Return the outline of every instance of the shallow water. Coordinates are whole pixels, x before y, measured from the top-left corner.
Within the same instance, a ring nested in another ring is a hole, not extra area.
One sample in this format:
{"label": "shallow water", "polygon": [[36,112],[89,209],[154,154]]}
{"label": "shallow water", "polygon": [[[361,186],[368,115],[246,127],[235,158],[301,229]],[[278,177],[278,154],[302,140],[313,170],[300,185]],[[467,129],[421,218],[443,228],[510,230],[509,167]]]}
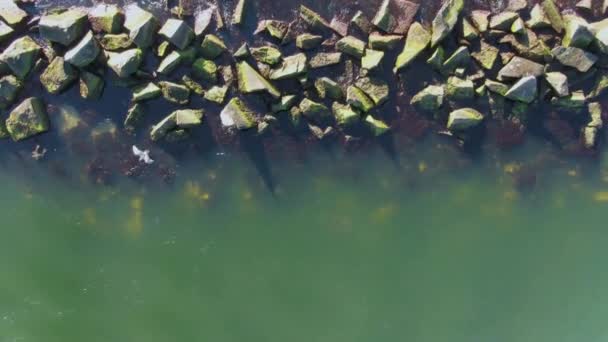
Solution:
{"label": "shallow water", "polygon": [[[603,294],[608,283],[602,260],[608,240],[604,228],[608,184],[573,162],[539,170],[537,183],[518,192],[510,172],[521,158],[531,159],[532,148],[491,160],[460,164],[457,160],[470,160],[455,152],[428,152],[411,155],[397,164],[380,150],[352,156],[335,151],[319,151],[300,163],[271,163],[275,193],[270,192],[254,163],[239,155],[229,155],[188,167],[173,185],[156,188],[125,181],[110,186],[88,185],[71,180],[57,180],[41,167],[20,178],[7,166],[0,174],[4,189],[0,195],[4,232],[0,245],[0,341],[165,341],[169,339],[229,341],[398,341],[603,341],[607,335],[604,318],[608,311]],[[443,169],[444,163],[462,166]]]}

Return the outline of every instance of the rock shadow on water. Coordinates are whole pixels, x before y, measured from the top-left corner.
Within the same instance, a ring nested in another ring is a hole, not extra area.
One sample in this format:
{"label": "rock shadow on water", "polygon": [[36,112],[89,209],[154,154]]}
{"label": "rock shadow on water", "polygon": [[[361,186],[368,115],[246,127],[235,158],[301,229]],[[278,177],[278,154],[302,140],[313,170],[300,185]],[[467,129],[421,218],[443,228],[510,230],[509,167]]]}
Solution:
{"label": "rock shadow on water", "polygon": [[276,195],[276,182],[272,172],[264,145],[260,137],[253,132],[246,132],[238,136],[240,146],[242,150],[253,164],[258,174],[261,178],[266,188],[274,198]]}

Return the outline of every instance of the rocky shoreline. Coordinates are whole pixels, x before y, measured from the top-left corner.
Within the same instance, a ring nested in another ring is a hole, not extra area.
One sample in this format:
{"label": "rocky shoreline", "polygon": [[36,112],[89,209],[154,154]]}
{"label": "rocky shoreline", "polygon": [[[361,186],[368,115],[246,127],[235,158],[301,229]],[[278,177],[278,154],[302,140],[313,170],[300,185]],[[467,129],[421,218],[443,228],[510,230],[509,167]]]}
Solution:
{"label": "rocky shoreline", "polygon": [[[603,95],[608,86],[608,19],[604,19],[607,5],[595,6],[589,1],[581,1],[573,8],[560,8],[551,0],[533,4],[519,0],[511,0],[504,11],[465,10],[464,0],[446,0],[430,24],[418,19],[420,5],[406,0],[383,0],[374,14],[358,12],[346,21],[337,17],[329,20],[302,4],[295,20],[262,19],[253,24],[255,41],[247,36],[231,37],[231,30],[248,31],[248,15],[254,8],[252,0],[239,0],[228,18],[215,5],[193,11],[178,6],[164,23],[146,9],[133,4],[123,8],[103,3],[88,9],[76,8],[56,9],[35,17],[22,9],[30,4],[0,0],[0,137],[18,142],[55,130],[66,133],[65,117],[60,124],[40,96],[24,98],[22,88],[37,81],[49,95],[58,95],[78,86],[81,98],[92,103],[104,96],[104,90],[110,83],[130,94],[130,106],[115,125],[131,136],[145,137],[144,145],[179,144],[197,138],[196,129],[214,123],[224,134],[272,138],[277,131],[288,130],[324,141],[337,138],[345,142],[372,140],[406,130],[421,135],[431,130],[449,137],[463,146],[478,145],[493,127],[508,127],[497,133],[506,145],[519,144],[528,130],[539,130],[565,151],[594,155],[603,134]],[[178,108],[161,116],[145,104],[161,99]],[[402,122],[400,112],[419,112],[422,121]],[[68,128],[83,130],[78,124],[68,123]]]}

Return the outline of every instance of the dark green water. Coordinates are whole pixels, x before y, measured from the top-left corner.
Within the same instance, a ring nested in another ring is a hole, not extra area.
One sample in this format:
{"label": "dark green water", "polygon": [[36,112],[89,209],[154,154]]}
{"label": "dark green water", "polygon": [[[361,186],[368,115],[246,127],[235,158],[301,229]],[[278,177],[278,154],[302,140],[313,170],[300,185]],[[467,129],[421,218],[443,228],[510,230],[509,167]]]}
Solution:
{"label": "dark green water", "polygon": [[539,170],[535,188],[517,192],[512,177],[503,171],[520,158],[531,158],[532,148],[498,158],[447,169],[441,167],[449,160],[461,158],[457,153],[420,148],[421,153],[403,159],[399,167],[381,151],[349,156],[321,151],[303,163],[272,162],[276,191],[272,196],[250,160],[236,154],[184,168],[173,186],[146,187],[125,180],[110,186],[92,186],[87,182],[57,180],[41,166],[32,165],[27,177],[6,166],[0,174],[4,188],[0,195],[3,236],[0,243],[0,341],[227,341],[476,341],[600,341],[606,338],[605,318],[608,311],[604,294],[608,284],[603,259],[608,241],[605,230],[606,194],[608,186],[596,172],[591,175],[572,162]]}

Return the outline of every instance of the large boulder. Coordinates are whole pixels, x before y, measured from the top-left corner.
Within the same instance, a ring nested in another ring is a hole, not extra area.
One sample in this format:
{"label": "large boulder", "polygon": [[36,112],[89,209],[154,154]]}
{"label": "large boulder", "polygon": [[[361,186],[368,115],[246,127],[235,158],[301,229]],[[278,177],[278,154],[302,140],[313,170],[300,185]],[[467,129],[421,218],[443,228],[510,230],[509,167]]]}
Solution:
{"label": "large boulder", "polygon": [[57,13],[47,14],[41,17],[39,24],[39,31],[41,36],[47,40],[67,46],[74,42],[83,36],[86,31],[87,13],[78,9],[69,10]]}
{"label": "large boulder", "polygon": [[436,16],[433,20],[432,25],[431,47],[435,47],[446,37],[450,34],[457,22],[460,13],[464,7],[464,0],[447,0],[442,6]]}
{"label": "large boulder", "polygon": [[100,48],[96,40],[91,31],[89,31],[78,44],[71,49],[66,52],[65,56],[65,60],[70,63],[78,67],[82,68],[90,64],[96,60],[100,52]]}
{"label": "large boulder", "polygon": [[133,74],[137,71],[143,60],[143,52],[139,49],[131,49],[119,53],[109,52],[106,54],[108,55],[107,64],[118,76],[122,78],[127,77]]}
{"label": "large boulder", "polygon": [[281,94],[279,90],[273,85],[263,77],[252,67],[247,63],[248,62],[243,61],[237,64],[237,69],[238,85],[240,92],[244,94],[260,92],[267,92],[276,99],[280,98]]}
{"label": "large boulder", "polygon": [[122,14],[118,6],[113,4],[108,4],[100,3],[90,10],[88,16],[93,31],[98,32],[102,32],[114,34],[120,32],[122,24]]}
{"label": "large boulder", "polygon": [[53,60],[40,76],[40,81],[47,91],[52,94],[58,94],[64,91],[78,79],[78,70],[68,63],[61,57],[55,57]]}
{"label": "large boulder", "polygon": [[448,119],[447,128],[450,131],[454,132],[463,131],[475,127],[480,124],[483,120],[483,115],[478,111],[472,108],[463,108],[451,112]]}
{"label": "large boulder", "polygon": [[23,88],[23,83],[16,78],[13,74],[0,78],[0,109],[6,109],[13,104],[16,99],[19,92]]}
{"label": "large boulder", "polygon": [[12,111],[6,121],[6,128],[14,141],[20,141],[45,132],[49,130],[49,121],[44,103],[38,98],[33,97],[25,100]]}
{"label": "large boulder", "polygon": [[144,49],[152,45],[159,24],[155,16],[151,13],[144,10],[135,4],[131,4],[125,8],[125,21],[124,25],[129,32],[131,40],[140,48]]}
{"label": "large boulder", "polygon": [[4,63],[9,67],[13,74],[22,79],[23,79],[28,75],[40,53],[41,48],[30,36],[25,36],[14,41],[0,54],[0,62]]}
{"label": "large boulder", "polygon": [[397,58],[395,66],[393,71],[396,73],[410,64],[428,45],[431,40],[431,35],[420,23],[416,22],[410,26],[407,36],[406,42],[403,50]]}
{"label": "large boulder", "polygon": [[170,18],[165,23],[160,30],[159,34],[165,37],[165,38],[179,49],[182,50],[186,48],[190,44],[194,37],[194,33],[192,29],[182,20]]}

